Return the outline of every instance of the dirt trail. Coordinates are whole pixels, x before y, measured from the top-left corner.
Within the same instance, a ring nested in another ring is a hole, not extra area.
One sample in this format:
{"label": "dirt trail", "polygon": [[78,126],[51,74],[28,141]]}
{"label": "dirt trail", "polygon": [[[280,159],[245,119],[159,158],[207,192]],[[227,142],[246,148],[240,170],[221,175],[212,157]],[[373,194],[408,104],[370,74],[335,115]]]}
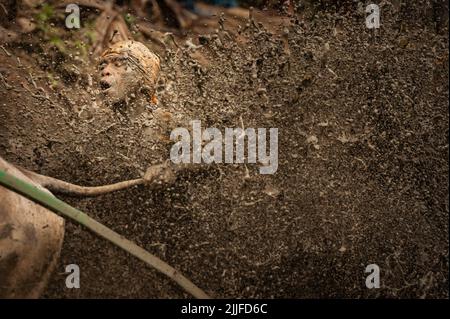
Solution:
{"label": "dirt trail", "polygon": [[[174,126],[185,125],[192,119],[201,119],[204,127],[277,127],[279,131],[279,168],[275,175],[259,175],[257,165],[217,165],[181,175],[173,188],[149,192],[143,186],[96,198],[77,199],[60,197],[165,260],[214,297],[307,297],[448,297],[448,30],[436,31],[426,16],[405,25],[398,22],[399,13],[394,6],[383,7],[383,27],[377,34],[366,28],[364,22],[365,13],[356,10],[343,13],[318,12],[316,19],[295,21],[271,33],[258,23],[242,25],[240,37],[226,20],[216,33],[177,40],[181,47],[154,48],[162,57],[162,74],[158,89],[160,126],[155,130],[138,121],[133,122],[103,107],[95,94],[96,86],[82,72],[94,72],[95,66],[82,56],[61,57],[57,51],[22,42],[0,48],[0,155],[9,161],[57,178],[84,185],[97,185],[140,177],[149,164],[156,164],[168,157],[170,146],[166,136]],[[101,297],[170,298],[187,297],[180,289],[153,270],[69,221],[61,259],[45,295],[49,298],[78,298]],[[77,263],[81,270],[81,289],[65,289],[64,265]],[[372,263],[379,265],[382,275],[382,289],[366,289],[364,267]],[[411,15],[421,16],[421,8],[412,7]]]}

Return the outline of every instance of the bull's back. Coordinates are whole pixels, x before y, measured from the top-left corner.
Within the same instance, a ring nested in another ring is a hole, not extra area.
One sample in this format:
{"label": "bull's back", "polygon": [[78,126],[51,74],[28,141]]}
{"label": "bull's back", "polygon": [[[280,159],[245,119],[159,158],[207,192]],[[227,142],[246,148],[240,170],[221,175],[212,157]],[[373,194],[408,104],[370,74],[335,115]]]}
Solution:
{"label": "bull's back", "polygon": [[[37,298],[42,293],[57,262],[63,241],[64,231],[64,220],[49,210],[18,194],[0,185],[0,298]],[[0,157],[0,168],[17,177],[35,185],[39,186],[13,166]]]}

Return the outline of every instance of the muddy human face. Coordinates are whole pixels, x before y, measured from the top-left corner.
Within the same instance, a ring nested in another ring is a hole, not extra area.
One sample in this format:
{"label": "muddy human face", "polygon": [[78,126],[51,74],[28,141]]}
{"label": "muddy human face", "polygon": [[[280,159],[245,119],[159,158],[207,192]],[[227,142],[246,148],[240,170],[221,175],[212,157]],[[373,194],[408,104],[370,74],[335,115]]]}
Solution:
{"label": "muddy human face", "polygon": [[102,58],[99,65],[100,75],[100,86],[101,92],[105,97],[106,101],[113,104],[125,101],[127,99],[127,95],[136,91],[139,77],[135,71],[128,65],[126,56],[116,55],[111,55]]}

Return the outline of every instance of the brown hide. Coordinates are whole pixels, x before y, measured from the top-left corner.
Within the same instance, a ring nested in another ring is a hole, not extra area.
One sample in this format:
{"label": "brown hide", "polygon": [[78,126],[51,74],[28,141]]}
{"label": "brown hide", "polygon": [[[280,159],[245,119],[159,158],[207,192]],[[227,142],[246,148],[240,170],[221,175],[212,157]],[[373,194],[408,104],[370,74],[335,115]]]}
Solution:
{"label": "brown hide", "polygon": [[[64,235],[64,220],[49,210],[18,194],[0,185],[0,298],[38,298],[45,288],[50,276],[56,265],[60,252]],[[12,165],[7,162],[0,157],[0,169],[4,170],[11,174],[48,192],[45,188],[38,185]]]}

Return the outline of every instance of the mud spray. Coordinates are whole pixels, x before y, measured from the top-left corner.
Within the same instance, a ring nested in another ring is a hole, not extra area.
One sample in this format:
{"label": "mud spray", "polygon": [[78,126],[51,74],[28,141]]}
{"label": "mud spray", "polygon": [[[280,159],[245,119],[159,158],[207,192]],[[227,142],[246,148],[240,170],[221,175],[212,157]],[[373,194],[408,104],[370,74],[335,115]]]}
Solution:
{"label": "mud spray", "polygon": [[[171,264],[216,297],[303,297],[446,296],[448,277],[448,218],[448,142],[446,137],[448,118],[448,32],[437,32],[414,6],[409,13],[414,18],[399,24],[400,8],[386,5],[383,9],[383,27],[379,33],[367,29],[364,22],[365,11],[317,11],[313,16],[283,20],[280,25],[263,24],[250,19],[237,28],[229,26],[223,17],[216,32],[159,46],[144,42],[160,54],[162,70],[157,89],[159,108],[153,114],[156,120],[150,123],[140,118],[130,119],[103,107],[96,94],[96,87],[83,71],[76,80],[60,81],[58,90],[27,94],[33,88],[29,71],[38,80],[52,69],[43,52],[59,63],[54,51],[24,44],[8,49],[13,55],[0,54],[2,75],[10,89],[3,85],[0,91],[1,140],[0,153],[8,160],[42,173],[79,184],[96,185],[140,177],[150,164],[157,164],[168,158],[172,141],[168,137],[173,127],[188,127],[191,120],[201,120],[204,127],[273,127],[279,129],[279,167],[275,175],[259,175],[257,164],[205,165],[200,169],[182,174],[174,186],[163,190],[151,191],[139,187],[94,199],[62,198]],[[81,267],[82,289],[64,289],[64,274],[55,274],[46,293],[46,297],[184,297],[183,292],[170,281],[74,224],[69,223],[59,266],[75,263]],[[385,290],[367,290],[363,284],[365,265],[375,261],[384,271]],[[66,56],[62,58],[65,70],[74,65],[95,72],[88,59]]]}

